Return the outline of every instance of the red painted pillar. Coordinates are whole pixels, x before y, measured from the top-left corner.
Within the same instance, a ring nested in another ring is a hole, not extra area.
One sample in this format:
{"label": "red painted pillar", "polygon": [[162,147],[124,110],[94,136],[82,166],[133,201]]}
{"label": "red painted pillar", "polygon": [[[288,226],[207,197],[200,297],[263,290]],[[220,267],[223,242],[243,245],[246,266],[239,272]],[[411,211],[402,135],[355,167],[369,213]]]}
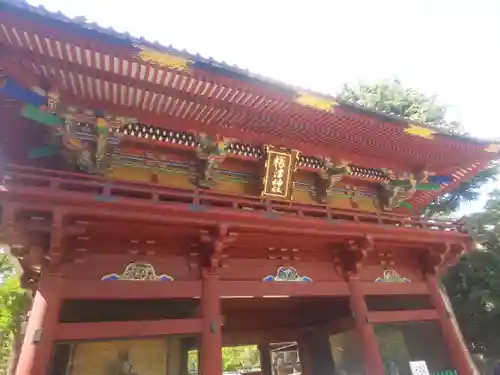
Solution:
{"label": "red painted pillar", "polygon": [[432,275],[427,275],[427,285],[432,302],[438,314],[443,336],[452,358],[455,367],[459,375],[473,375],[473,371],[470,364],[466,350],[451,319],[452,319],[442,295],[436,277]]}
{"label": "red painted pillar", "polygon": [[361,284],[359,278],[352,276],[349,278],[350,296],[350,306],[355,318],[356,326],[356,330],[362,346],[365,370],[365,375],[385,375],[385,368],[380,353],[377,340],[372,325],[367,322],[367,314],[368,310],[361,287]]}
{"label": "red painted pillar", "polygon": [[222,375],[222,341],[221,326],[220,303],[219,280],[218,275],[209,273],[204,273],[202,283],[202,302],[203,322],[201,344],[201,375]]}
{"label": "red painted pillar", "polygon": [[61,302],[60,295],[62,284],[62,277],[59,275],[44,275],[39,282],[38,289],[35,295],[32,306],[16,370],[15,375],[46,375],[51,357],[55,335],[58,323]]}

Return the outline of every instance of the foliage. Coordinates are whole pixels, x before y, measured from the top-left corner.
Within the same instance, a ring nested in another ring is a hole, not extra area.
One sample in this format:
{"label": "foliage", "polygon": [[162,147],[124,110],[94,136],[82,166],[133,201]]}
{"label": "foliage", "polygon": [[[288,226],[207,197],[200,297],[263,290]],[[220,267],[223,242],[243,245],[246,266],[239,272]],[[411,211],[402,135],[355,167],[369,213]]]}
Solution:
{"label": "foliage", "polygon": [[457,265],[443,279],[449,296],[454,308],[457,319],[470,349],[474,353],[480,353],[490,358],[500,358],[500,342],[496,330],[492,328],[497,326],[500,319],[500,190],[492,192],[485,206],[484,212],[473,214],[466,219],[466,225],[478,244],[479,249],[463,257]]}
{"label": "foliage", "polygon": [[455,134],[465,134],[463,128],[459,122],[455,121],[449,121],[445,118],[448,107],[440,103],[435,95],[429,96],[415,89],[406,87],[397,79],[393,79],[380,82],[372,85],[368,84],[362,84],[352,87],[345,84],[339,97],[345,100],[351,102],[383,112],[426,124],[432,127]]}
{"label": "foliage", "polygon": [[223,361],[223,371],[249,370],[259,365],[260,361],[260,357],[258,349],[256,346],[237,346],[235,347],[224,347],[222,351]]}
{"label": "foliage", "polygon": [[[257,346],[238,346],[234,347],[224,347],[222,350],[223,370],[227,372],[235,372],[241,370],[249,370],[259,366],[260,362],[260,354]],[[198,372],[198,355],[196,350],[188,352],[188,364],[190,372]]]}
{"label": "foliage", "polygon": [[21,327],[23,314],[29,302],[28,295],[20,288],[19,280],[12,267],[6,254],[0,254],[0,276],[1,280],[0,287],[0,337],[1,341],[0,352],[0,374],[6,373],[11,352],[15,337],[19,334]]}
{"label": "foliage", "polygon": [[[339,97],[344,100],[387,113],[423,123],[431,127],[456,135],[466,135],[460,122],[448,120],[446,116],[448,107],[439,102],[438,97],[427,95],[415,89],[406,87],[397,78],[373,84],[360,84],[356,86],[344,85]],[[445,216],[458,209],[461,202],[476,200],[479,196],[479,188],[492,179],[498,172],[497,165],[493,164],[485,170],[477,174],[471,181],[460,184],[456,189],[443,196],[438,198],[423,211],[424,216]]]}
{"label": "foliage", "polygon": [[403,334],[396,327],[386,324],[378,324],[373,327],[377,337],[380,353],[385,365],[387,374],[390,374],[391,363],[395,365],[400,369],[406,369],[408,363],[411,359]]}
{"label": "foliage", "polygon": [[425,208],[422,214],[427,217],[438,216],[446,216],[458,210],[462,202],[469,202],[477,200],[480,196],[480,191],[482,187],[487,182],[496,180],[499,172],[499,167],[497,162],[492,162],[489,167],[481,171],[470,180],[462,183],[459,186],[449,193],[441,196],[434,200],[429,206]]}

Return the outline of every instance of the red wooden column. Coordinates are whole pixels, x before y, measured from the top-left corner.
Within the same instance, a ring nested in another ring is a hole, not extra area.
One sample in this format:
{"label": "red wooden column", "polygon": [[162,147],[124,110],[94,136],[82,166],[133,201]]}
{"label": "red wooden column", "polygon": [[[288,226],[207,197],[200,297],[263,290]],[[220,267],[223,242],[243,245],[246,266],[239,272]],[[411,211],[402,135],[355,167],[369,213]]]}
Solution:
{"label": "red wooden column", "polygon": [[350,306],[355,318],[357,333],[362,345],[365,370],[365,375],[385,375],[385,368],[380,354],[377,340],[372,325],[368,323],[367,318],[368,309],[363,295],[362,288],[359,278],[356,276],[349,276],[350,298]]}
{"label": "red wooden column", "polygon": [[473,371],[469,362],[467,354],[457,331],[452,321],[436,278],[433,274],[426,276],[429,293],[434,306],[438,314],[440,323],[442,328],[443,336],[459,375],[472,375]]}
{"label": "red wooden column", "polygon": [[15,375],[45,375],[50,361],[54,342],[55,332],[57,328],[61,302],[60,296],[62,283],[62,275],[43,275],[39,282],[38,289],[35,295],[32,306],[16,370]]}
{"label": "red wooden column", "polygon": [[221,326],[220,303],[219,278],[217,274],[204,272],[202,283],[202,300],[203,324],[201,342],[201,375],[222,375],[222,343]]}

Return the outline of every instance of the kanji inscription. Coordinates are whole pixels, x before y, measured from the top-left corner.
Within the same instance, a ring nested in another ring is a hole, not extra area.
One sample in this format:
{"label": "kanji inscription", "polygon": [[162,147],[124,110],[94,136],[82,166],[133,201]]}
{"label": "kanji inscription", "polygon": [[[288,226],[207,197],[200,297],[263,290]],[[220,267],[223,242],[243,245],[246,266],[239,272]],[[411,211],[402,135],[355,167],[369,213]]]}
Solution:
{"label": "kanji inscription", "polygon": [[264,187],[262,193],[262,197],[269,197],[290,200],[292,199],[293,177],[293,173],[295,170],[298,162],[299,152],[294,150],[290,151],[267,146],[267,156],[264,181]]}

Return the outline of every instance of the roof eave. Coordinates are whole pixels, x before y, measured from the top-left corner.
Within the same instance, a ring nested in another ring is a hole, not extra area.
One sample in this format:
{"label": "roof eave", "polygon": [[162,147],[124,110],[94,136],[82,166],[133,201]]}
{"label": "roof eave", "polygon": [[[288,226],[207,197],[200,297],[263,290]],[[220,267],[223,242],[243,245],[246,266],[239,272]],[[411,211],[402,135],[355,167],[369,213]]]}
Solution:
{"label": "roof eave", "polygon": [[29,4],[23,0],[0,0],[0,4],[8,7],[15,11],[26,11],[45,20],[56,22],[63,26],[73,25],[82,31],[95,33],[95,37],[102,36],[112,38],[121,43],[125,41],[135,44],[141,44],[162,51],[169,53],[174,53],[178,55],[200,63],[208,64],[215,68],[223,69],[241,76],[260,85],[266,86],[269,90],[283,92],[283,90],[294,93],[299,92],[307,92],[313,95],[327,98],[336,102],[343,108],[356,113],[373,117],[378,120],[398,124],[402,126],[411,125],[432,129],[440,134],[465,142],[480,143],[484,142],[477,138],[465,135],[452,134],[442,129],[436,129],[424,123],[410,120],[401,116],[390,114],[340,99],[334,96],[322,94],[311,90],[291,85],[252,73],[235,65],[230,65],[222,61],[217,61],[211,57],[207,58],[197,54],[192,54],[185,50],[180,50],[171,46],[163,46],[156,42],[150,42],[142,37],[136,38],[127,33],[121,33],[111,28],[104,28],[94,23],[88,23],[84,17],[71,18],[66,16],[60,12],[56,13],[48,11],[42,6],[37,7]]}

